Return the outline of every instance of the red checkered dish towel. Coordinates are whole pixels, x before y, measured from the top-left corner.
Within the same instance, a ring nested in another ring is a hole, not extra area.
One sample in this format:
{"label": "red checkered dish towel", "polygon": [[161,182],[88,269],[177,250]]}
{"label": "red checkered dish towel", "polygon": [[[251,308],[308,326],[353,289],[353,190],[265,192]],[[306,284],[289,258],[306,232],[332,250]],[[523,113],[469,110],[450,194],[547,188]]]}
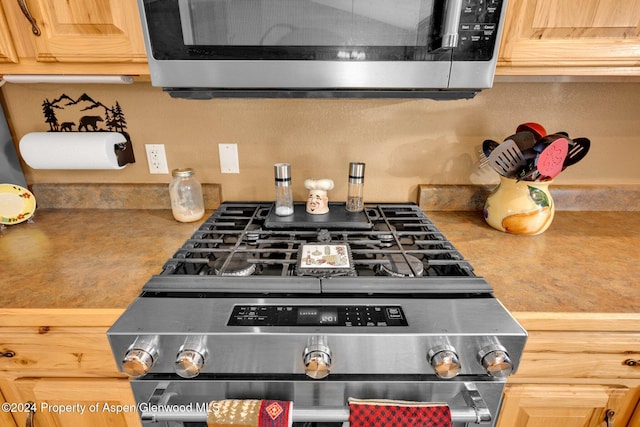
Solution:
{"label": "red checkered dish towel", "polygon": [[287,401],[269,400],[216,400],[209,403],[208,410],[207,423],[208,427],[292,427],[292,402]]}
{"label": "red checkered dish towel", "polygon": [[350,415],[349,417],[350,427],[452,427],[450,408],[446,404],[438,403],[414,402],[382,399],[378,400],[359,399],[349,398]]}

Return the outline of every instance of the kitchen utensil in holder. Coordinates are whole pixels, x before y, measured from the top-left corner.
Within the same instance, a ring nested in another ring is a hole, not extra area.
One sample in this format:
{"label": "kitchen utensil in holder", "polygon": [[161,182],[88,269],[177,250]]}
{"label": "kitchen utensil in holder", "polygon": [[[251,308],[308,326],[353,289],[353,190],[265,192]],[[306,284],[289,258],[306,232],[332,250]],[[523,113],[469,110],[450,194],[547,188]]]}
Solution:
{"label": "kitchen utensil in holder", "polygon": [[488,158],[490,164],[501,176],[508,177],[515,177],[521,169],[527,165],[527,161],[515,141],[511,139],[507,139],[492,150]]}
{"label": "kitchen utensil in holder", "polygon": [[535,235],[543,233],[551,225],[555,211],[555,205],[548,188],[552,181],[522,181],[500,176],[500,185],[487,197],[484,207],[484,218],[489,225],[498,230],[508,233],[522,235]]}

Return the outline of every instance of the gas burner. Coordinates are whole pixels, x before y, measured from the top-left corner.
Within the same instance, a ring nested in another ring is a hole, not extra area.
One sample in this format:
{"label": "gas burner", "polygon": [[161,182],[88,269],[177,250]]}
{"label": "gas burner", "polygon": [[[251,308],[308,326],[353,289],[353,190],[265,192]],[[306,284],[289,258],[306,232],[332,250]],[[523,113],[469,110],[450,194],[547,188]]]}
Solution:
{"label": "gas burner", "polygon": [[245,229],[245,234],[244,238],[247,244],[252,245],[256,245],[260,237],[260,234],[262,230],[259,224],[249,224]]}
{"label": "gas burner", "polygon": [[395,277],[421,277],[424,272],[424,266],[422,262],[414,256],[399,254],[387,254],[386,259],[390,262],[387,264],[381,264],[379,268],[380,274]]}
{"label": "gas burner", "polygon": [[244,277],[252,275],[256,270],[256,265],[249,262],[247,254],[241,253],[228,255],[232,257],[231,258],[225,267],[228,257],[220,258],[215,260],[209,261],[208,265],[212,268],[212,272],[210,274],[221,276],[225,276]]}
{"label": "gas burner", "polygon": [[393,245],[394,241],[394,236],[396,229],[393,225],[389,225],[385,223],[376,223],[373,227],[373,233],[371,237],[380,241],[380,247],[389,247]]}

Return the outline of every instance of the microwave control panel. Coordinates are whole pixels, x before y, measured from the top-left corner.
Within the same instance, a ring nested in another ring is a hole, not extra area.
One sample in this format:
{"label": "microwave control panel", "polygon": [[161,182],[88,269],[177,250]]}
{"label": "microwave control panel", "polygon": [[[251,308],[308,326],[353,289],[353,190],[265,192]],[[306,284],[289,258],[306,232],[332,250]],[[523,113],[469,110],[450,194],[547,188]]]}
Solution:
{"label": "microwave control panel", "polygon": [[454,49],[453,58],[454,61],[486,61],[491,60],[497,45],[498,26],[500,21],[501,12],[503,4],[503,0],[465,0],[462,8],[459,27],[459,37],[458,46]]}

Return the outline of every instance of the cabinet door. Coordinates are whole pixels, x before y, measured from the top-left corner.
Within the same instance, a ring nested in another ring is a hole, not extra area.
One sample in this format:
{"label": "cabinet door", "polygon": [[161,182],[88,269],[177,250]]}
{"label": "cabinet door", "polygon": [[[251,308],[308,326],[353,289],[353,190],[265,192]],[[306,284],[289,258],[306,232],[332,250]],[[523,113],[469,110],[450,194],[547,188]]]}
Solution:
{"label": "cabinet door", "polygon": [[624,387],[589,385],[536,385],[525,384],[508,386],[505,391],[501,412],[497,426],[502,427],[599,427],[603,426],[607,410],[614,410],[616,414],[614,419],[616,427],[622,427],[627,425],[629,411],[625,407],[628,403],[628,388]]}
{"label": "cabinet door", "polygon": [[[3,407],[0,411],[0,424],[1,426],[12,427],[16,427],[16,425],[13,418],[11,414],[13,412],[9,410],[7,410]],[[3,395],[1,389],[0,391],[0,405],[5,403],[7,402]]]}
{"label": "cabinet door", "polygon": [[1,4],[0,5],[0,62],[7,62],[14,63],[18,61],[18,60],[13,44],[11,35],[10,30],[8,26],[5,14]]}
{"label": "cabinet door", "polygon": [[[135,402],[127,380],[113,379],[77,379],[55,378],[39,378],[35,379],[19,379],[14,381],[13,387],[21,400],[35,402],[37,410],[34,419],[36,427],[139,427],[140,423]],[[17,414],[18,425],[23,425],[26,421],[26,415]]]}
{"label": "cabinet door", "polygon": [[628,427],[635,427],[640,426],[640,400],[636,400],[636,404],[632,411],[628,424]]}
{"label": "cabinet door", "polygon": [[44,62],[126,62],[130,61],[145,62],[146,59],[139,16],[136,2],[129,0],[89,0],[79,1],[57,0],[29,0],[33,7],[32,11],[41,27],[42,35],[34,38],[36,44],[37,60]]}
{"label": "cabinet door", "polygon": [[500,69],[500,74],[594,74],[596,69],[598,74],[620,74],[639,73],[640,61],[638,54],[640,47],[640,0],[594,0],[572,1],[540,0],[509,0],[498,65],[510,68]]}

